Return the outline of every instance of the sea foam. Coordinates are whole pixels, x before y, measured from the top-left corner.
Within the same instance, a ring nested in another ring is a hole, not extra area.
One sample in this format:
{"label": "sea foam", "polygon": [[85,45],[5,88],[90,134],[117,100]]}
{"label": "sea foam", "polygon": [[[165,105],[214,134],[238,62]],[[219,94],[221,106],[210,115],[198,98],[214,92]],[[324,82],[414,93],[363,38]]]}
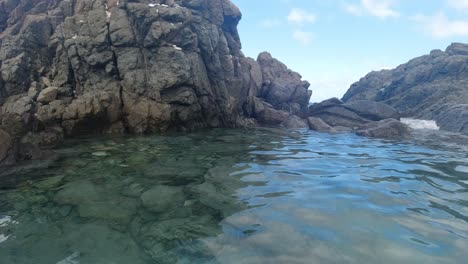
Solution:
{"label": "sea foam", "polygon": [[440,129],[436,122],[437,121],[429,120],[425,120],[406,118],[402,118],[401,121],[403,123],[410,127],[410,128],[415,129],[438,130]]}

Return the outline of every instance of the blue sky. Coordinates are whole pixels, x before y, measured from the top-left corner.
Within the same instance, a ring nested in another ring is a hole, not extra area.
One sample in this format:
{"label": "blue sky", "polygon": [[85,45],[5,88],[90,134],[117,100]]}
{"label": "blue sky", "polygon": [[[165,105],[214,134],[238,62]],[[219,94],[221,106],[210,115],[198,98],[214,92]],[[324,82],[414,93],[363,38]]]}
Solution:
{"label": "blue sky", "polygon": [[369,72],[386,68],[393,68],[415,57],[429,53],[433,49],[445,49],[451,42],[468,42],[468,0],[231,0],[242,10],[243,18],[239,26],[244,54],[254,58],[262,51],[267,51],[296,71],[302,74],[303,78],[309,81],[314,92],[312,101],[319,101],[332,97],[341,97],[350,85]]}

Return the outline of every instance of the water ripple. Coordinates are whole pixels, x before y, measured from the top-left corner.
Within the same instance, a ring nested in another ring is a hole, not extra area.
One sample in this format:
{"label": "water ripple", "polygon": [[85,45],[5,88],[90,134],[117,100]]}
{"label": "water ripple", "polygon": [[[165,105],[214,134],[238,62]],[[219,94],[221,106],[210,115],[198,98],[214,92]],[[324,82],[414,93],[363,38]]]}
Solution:
{"label": "water ripple", "polygon": [[167,136],[102,139],[90,138],[73,141],[59,151],[61,159],[46,165],[48,169],[18,170],[21,181],[13,188],[0,192],[0,253],[3,263],[57,263],[72,255],[82,263],[369,263],[463,263],[468,254],[468,138],[438,131],[424,131],[411,142],[368,139],[349,134],[330,135],[304,131],[294,133],[265,129],[251,131],[237,130],[213,130]]}

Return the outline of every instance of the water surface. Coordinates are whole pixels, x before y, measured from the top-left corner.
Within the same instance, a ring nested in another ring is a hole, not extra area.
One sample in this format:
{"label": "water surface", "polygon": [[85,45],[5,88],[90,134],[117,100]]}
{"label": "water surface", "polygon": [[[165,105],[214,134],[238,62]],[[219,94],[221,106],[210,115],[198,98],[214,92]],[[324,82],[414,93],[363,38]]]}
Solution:
{"label": "water surface", "polygon": [[68,142],[59,152],[59,159],[35,170],[19,170],[13,178],[18,180],[4,184],[0,196],[0,259],[3,264],[144,263],[465,263],[468,256],[468,139],[439,132],[421,133],[414,142],[383,141],[358,137],[350,134],[333,135],[302,131],[294,134],[272,130],[228,130],[218,129],[187,134],[120,138],[91,138]]}

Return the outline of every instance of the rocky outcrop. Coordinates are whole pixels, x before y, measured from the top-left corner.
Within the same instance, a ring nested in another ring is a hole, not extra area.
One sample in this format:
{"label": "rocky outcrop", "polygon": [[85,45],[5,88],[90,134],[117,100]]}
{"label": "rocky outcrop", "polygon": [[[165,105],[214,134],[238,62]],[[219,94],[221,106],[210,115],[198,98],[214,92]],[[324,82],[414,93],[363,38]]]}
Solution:
{"label": "rocky outcrop", "polygon": [[0,0],[0,121],[0,125],[14,141],[45,148],[56,144],[64,138],[89,133],[150,133],[171,130],[190,130],[203,127],[229,127],[254,125],[258,122],[270,125],[282,124],[292,115],[305,117],[310,96],[309,84],[268,53],[261,53],[256,61],[242,55],[237,26],[241,18],[240,10],[228,0],[96,0]]}
{"label": "rocky outcrop", "polygon": [[411,134],[410,128],[399,121],[395,119],[387,119],[376,122],[372,122],[362,126],[357,130],[356,134],[362,136],[378,138],[389,139],[398,139],[409,138]]}
{"label": "rocky outcrop", "polygon": [[309,128],[307,121],[306,121],[301,118],[297,116],[294,115],[290,117],[280,125],[288,129],[300,129]]}
{"label": "rocky outcrop", "polygon": [[340,100],[336,98],[332,98],[316,104],[311,105],[309,109],[309,115],[313,117],[319,118],[327,124],[333,127],[346,127],[356,129],[360,126],[375,121],[379,121],[384,119],[393,118],[400,119],[400,114],[396,110],[382,103],[379,103],[366,100],[359,100],[348,103],[344,103]]}
{"label": "rocky outcrop", "polygon": [[462,132],[460,133],[468,134],[468,104],[446,104],[438,107],[434,107],[434,109],[432,112],[434,120],[435,120],[440,128],[444,130]]}
{"label": "rocky outcrop", "polygon": [[436,120],[441,128],[447,130],[466,133],[466,127],[468,127],[468,118],[463,113],[464,105],[468,100],[468,44],[454,43],[448,47],[446,51],[434,50],[429,54],[412,60],[392,70],[386,70],[370,73],[352,86],[344,96],[342,101],[349,103],[359,100],[369,100],[384,103],[402,112],[407,117]]}
{"label": "rocky outcrop", "polygon": [[366,100],[357,100],[346,103],[336,98],[332,98],[319,103],[315,103],[309,107],[309,114],[308,123],[311,130],[330,133],[348,133],[355,132],[357,135],[370,137],[392,139],[401,139],[406,138],[410,135],[408,127],[399,121],[400,117],[400,113],[391,107],[383,103]]}
{"label": "rocky outcrop", "polygon": [[323,121],[322,119],[314,117],[310,117],[306,120],[308,120],[308,124],[310,129],[314,131],[320,132],[333,133],[337,132],[335,129]]}

